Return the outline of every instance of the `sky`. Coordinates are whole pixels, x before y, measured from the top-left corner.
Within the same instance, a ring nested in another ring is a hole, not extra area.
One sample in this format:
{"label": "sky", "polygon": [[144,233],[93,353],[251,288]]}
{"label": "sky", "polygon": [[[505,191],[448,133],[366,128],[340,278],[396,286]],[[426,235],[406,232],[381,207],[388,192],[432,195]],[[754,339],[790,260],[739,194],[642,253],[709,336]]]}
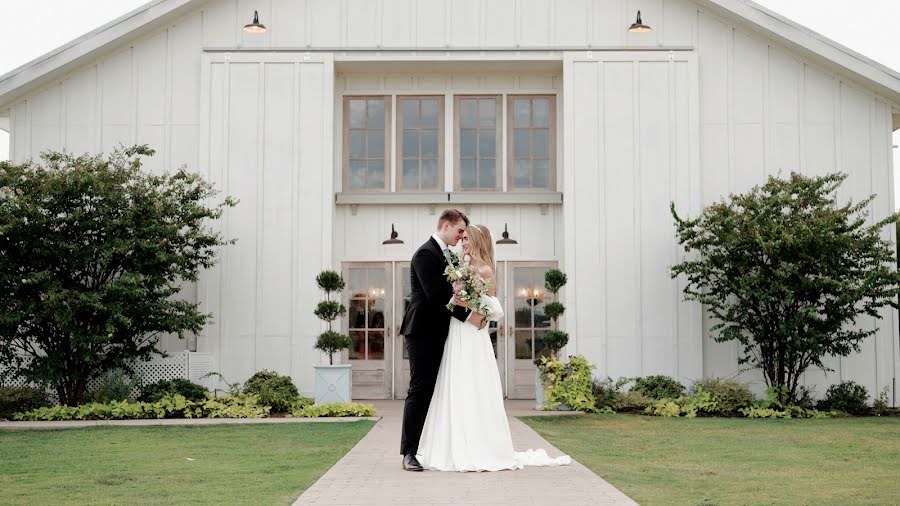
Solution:
{"label": "sky", "polygon": [[[75,38],[144,4],[147,0],[0,0],[0,19],[6,20],[0,35],[0,76],[66,43]],[[900,71],[900,0],[756,0],[757,3],[895,70]],[[0,131],[0,160],[9,159],[9,134]],[[895,199],[900,209],[900,174],[895,174]],[[900,149],[894,148],[894,171],[900,169]],[[900,132],[894,134],[894,145],[900,144]]]}

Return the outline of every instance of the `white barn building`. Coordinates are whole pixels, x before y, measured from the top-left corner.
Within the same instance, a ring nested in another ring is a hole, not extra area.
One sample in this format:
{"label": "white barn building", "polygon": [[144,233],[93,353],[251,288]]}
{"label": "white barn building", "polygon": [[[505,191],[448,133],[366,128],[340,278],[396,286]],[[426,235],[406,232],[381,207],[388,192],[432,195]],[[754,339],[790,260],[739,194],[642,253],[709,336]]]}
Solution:
{"label": "white barn building", "polygon": [[[239,241],[225,250],[217,267],[183,292],[216,317],[197,341],[197,352],[230,381],[241,381],[263,367],[291,375],[304,394],[313,391],[313,365],[328,361],[312,347],[322,326],[312,310],[321,297],[313,279],[323,268],[343,271],[349,287],[342,297],[351,310],[341,325],[357,342],[341,359],[354,365],[354,398],[403,398],[409,377],[399,329],[412,252],[429,236],[443,207],[457,207],[514,242],[496,245],[501,292],[509,317],[493,332],[500,375],[509,398],[533,397],[533,355],[541,346],[544,270],[557,265],[570,276],[561,296],[568,309],[562,325],[572,336],[565,353],[586,355],[600,376],[670,375],[683,380],[737,374],[738,346],[708,339],[709,318],[699,305],[682,301],[682,282],[669,278],[669,267],[681,259],[668,206],[673,200],[681,213],[695,216],[706,204],[764,182],[767,175],[794,170],[813,175],[840,169],[850,174],[840,197],[858,199],[877,192],[871,211],[879,219],[894,210],[891,133],[900,126],[900,74],[746,0],[156,0],[0,78],[0,125],[9,125],[12,160],[21,161],[48,149],[88,152],[108,151],[118,144],[147,143],[158,152],[147,164],[152,171],[188,165],[241,201],[219,224],[225,236]],[[900,361],[897,311],[886,310],[878,332],[853,356],[828,361],[835,373],[810,372],[804,380],[821,394],[829,384],[852,378],[875,395],[886,387],[892,399]],[[628,32],[639,9],[650,32]],[[256,10],[267,32],[245,33]],[[168,351],[183,351],[186,343],[170,337],[160,345]],[[402,244],[385,243],[394,227]],[[865,316],[858,325],[873,326],[874,319]],[[742,377],[759,385],[758,374]]]}

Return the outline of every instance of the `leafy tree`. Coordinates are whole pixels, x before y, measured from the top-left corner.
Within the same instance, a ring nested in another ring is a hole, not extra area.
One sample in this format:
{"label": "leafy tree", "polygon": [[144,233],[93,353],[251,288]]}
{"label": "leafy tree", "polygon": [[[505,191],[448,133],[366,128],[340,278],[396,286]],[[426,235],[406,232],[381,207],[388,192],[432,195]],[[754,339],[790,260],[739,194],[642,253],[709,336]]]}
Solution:
{"label": "leafy tree", "polygon": [[866,225],[866,210],[875,195],[855,204],[838,205],[834,193],[847,176],[839,173],[813,178],[792,172],[788,179],[770,177],[765,185],[710,205],[695,219],[680,218],[671,204],[679,244],[696,255],[671,268],[671,276],[686,275],[685,298],[703,303],[717,321],[710,331],[718,342],[737,340],[744,347],[740,363],[761,369],[767,384],[779,391],[779,400],[786,403],[795,401],[801,374],[812,365],[827,370],[821,359],[827,355],[844,356],[859,350],[860,342],[877,331],[853,328],[861,313],[880,319],[879,309],[887,305],[896,307],[900,281],[893,246],[878,235],[884,227],[897,221],[895,213],[872,225]]}
{"label": "leafy tree", "polygon": [[161,334],[199,332],[212,315],[199,313],[197,304],[175,298],[183,281],[195,281],[200,270],[214,266],[216,249],[227,243],[205,225],[236,202],[228,198],[215,206],[206,204],[217,192],[198,175],[183,170],[158,176],[141,170],[141,157],[155,153],[145,145],[116,150],[108,156],[77,156],[53,151],[42,155],[43,162],[0,163],[0,362],[24,379],[55,389],[62,404],[75,405],[84,399],[88,382],[120,367],[131,373],[135,360],[148,360],[158,352],[155,346]]}

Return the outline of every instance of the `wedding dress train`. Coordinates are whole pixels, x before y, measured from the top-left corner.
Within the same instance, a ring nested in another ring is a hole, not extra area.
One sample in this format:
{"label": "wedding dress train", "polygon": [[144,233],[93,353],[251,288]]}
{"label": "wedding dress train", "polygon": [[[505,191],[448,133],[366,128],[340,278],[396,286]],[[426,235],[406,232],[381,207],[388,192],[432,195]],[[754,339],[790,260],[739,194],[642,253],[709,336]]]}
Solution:
{"label": "wedding dress train", "polygon": [[[487,327],[480,329],[452,318],[435,387],[419,444],[419,460],[426,469],[446,471],[495,471],[507,469],[520,469],[526,466],[554,466],[570,464],[570,456],[551,457],[542,449],[514,452],[507,417],[503,403],[502,385]],[[489,297],[488,302],[492,320],[498,320],[504,315],[497,297]]]}

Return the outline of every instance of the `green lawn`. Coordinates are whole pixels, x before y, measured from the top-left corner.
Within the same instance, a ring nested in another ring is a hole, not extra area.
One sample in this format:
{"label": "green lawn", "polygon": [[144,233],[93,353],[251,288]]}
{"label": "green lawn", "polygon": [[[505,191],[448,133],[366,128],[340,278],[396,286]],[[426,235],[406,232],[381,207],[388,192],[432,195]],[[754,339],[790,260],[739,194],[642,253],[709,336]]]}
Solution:
{"label": "green lawn", "polygon": [[642,504],[900,504],[900,418],[849,418],[845,419],[763,420],[713,418],[673,419],[617,414],[570,417],[531,417],[522,419],[553,444]]}
{"label": "green lawn", "polygon": [[246,425],[119,427],[100,427],[58,430],[0,430],[0,504],[155,504],[215,503],[222,504],[289,504],[335,463],[375,424],[371,420],[343,423],[305,423]]}

